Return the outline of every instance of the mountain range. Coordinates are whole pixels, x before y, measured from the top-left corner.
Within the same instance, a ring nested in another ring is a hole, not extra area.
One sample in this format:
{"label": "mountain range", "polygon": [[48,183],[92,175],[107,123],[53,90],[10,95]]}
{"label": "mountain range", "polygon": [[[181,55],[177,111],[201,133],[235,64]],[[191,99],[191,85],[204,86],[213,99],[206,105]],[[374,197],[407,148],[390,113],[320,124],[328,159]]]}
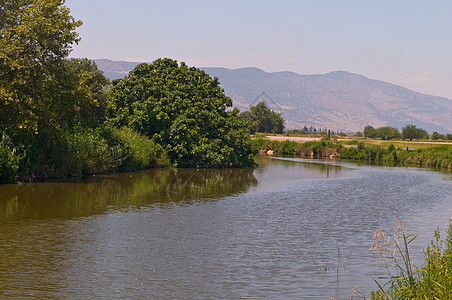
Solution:
{"label": "mountain range", "polygon": [[[370,79],[360,75],[342,71],[331,72],[326,74],[302,75],[292,72],[277,72],[271,73],[255,68],[228,69],[207,67],[202,69],[212,77],[218,77],[220,82],[226,93],[233,101],[234,105],[242,111],[261,101],[265,101],[270,108],[281,113],[286,120],[286,128],[303,128],[305,125],[349,132],[362,131],[367,124],[374,127],[389,126],[400,128],[408,124],[413,124],[430,132],[452,133],[452,100],[446,98],[419,93],[400,86],[377,80]],[[111,79],[122,78],[139,63],[127,62],[118,62],[99,58],[96,62],[105,75]]]}

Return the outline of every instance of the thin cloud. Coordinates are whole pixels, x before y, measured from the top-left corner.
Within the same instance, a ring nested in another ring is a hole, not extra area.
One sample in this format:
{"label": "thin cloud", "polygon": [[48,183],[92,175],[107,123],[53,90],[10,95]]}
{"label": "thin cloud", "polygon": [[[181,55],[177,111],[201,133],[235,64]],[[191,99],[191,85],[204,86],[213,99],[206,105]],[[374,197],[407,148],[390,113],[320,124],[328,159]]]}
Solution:
{"label": "thin cloud", "polygon": [[195,44],[188,43],[180,45],[184,48],[194,50],[209,50],[210,48],[208,46]]}
{"label": "thin cloud", "polygon": [[440,81],[439,80],[436,75],[432,72],[431,71],[427,71],[401,80],[400,82],[403,84],[411,85],[412,84],[420,84]]}

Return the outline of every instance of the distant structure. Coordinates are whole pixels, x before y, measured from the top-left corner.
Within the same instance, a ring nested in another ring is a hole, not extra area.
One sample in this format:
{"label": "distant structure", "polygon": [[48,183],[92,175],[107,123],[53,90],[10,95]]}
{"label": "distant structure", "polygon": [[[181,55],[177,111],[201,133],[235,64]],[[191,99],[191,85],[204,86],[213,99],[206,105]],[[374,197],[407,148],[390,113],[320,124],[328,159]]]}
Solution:
{"label": "distant structure", "polygon": [[280,105],[273,100],[267,93],[263,91],[263,92],[260,93],[250,105],[251,106],[255,105],[256,103],[263,102],[267,103],[270,102],[274,107],[275,105],[276,109],[272,109],[276,112],[282,114],[283,112],[283,111]]}

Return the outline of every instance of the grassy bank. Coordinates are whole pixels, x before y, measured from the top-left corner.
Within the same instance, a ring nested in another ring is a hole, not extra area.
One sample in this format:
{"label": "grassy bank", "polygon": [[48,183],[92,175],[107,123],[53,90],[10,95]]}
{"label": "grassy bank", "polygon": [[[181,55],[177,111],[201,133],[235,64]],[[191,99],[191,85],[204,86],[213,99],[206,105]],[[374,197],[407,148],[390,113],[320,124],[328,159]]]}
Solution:
{"label": "grassy bank", "polygon": [[410,147],[395,147],[394,144],[389,144],[379,145],[372,143],[359,142],[354,145],[345,148],[340,152],[340,157],[346,159],[363,160],[390,163],[396,164],[429,167],[448,170],[452,170],[452,145],[427,145],[423,144],[419,147],[416,147],[416,144],[410,144]]}
{"label": "grassy bank", "polygon": [[384,259],[386,268],[386,275],[380,278],[388,281],[384,285],[376,281],[379,286],[379,290],[370,292],[370,298],[362,297],[364,299],[378,300],[391,299],[452,299],[452,223],[449,223],[446,240],[442,240],[439,231],[435,231],[435,238],[424,252],[425,260],[422,267],[416,267],[412,262],[409,251],[409,245],[417,237],[406,233],[403,223],[398,222],[393,232],[378,230],[374,237],[375,243],[372,248],[378,255]]}
{"label": "grassy bank", "polygon": [[101,126],[95,129],[89,128],[77,128],[58,134],[54,134],[49,137],[49,133],[40,133],[28,139],[26,143],[14,142],[4,133],[0,138],[0,183],[13,183],[19,181],[26,181],[68,177],[78,177],[82,175],[132,171],[153,167],[169,165],[169,161],[161,146],[155,143],[146,137],[128,128],[115,128],[108,126]]}
{"label": "grassy bank", "polygon": [[324,140],[318,141],[311,141],[302,143],[293,141],[287,141],[271,140],[261,137],[253,139],[253,145],[255,149],[258,149],[263,152],[271,151],[275,154],[283,154],[300,156],[305,157],[320,157],[339,158],[339,154],[342,148],[341,144],[336,142]]}
{"label": "grassy bank", "polygon": [[284,154],[305,157],[313,157],[336,158],[385,163],[400,165],[429,167],[452,171],[452,145],[445,144],[445,145],[418,143],[408,143],[402,144],[386,142],[377,143],[373,141],[354,140],[345,142],[331,141],[326,140],[305,142],[303,143],[291,141],[270,140],[260,136],[253,140],[254,147],[264,152],[271,150],[275,154],[280,155]]}

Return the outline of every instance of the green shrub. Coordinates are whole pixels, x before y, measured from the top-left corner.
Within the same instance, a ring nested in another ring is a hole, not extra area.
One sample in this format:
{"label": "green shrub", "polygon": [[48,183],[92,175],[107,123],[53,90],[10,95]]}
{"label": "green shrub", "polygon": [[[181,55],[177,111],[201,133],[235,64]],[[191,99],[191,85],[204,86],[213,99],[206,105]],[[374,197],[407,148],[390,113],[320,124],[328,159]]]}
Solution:
{"label": "green shrub", "polygon": [[12,146],[9,137],[3,134],[0,141],[0,183],[14,183],[18,175],[20,157],[17,153],[16,149]]}
{"label": "green shrub", "polygon": [[452,299],[452,223],[450,223],[447,232],[447,239],[441,241],[439,230],[435,230],[435,238],[424,253],[425,257],[425,264],[420,268],[416,267],[412,262],[409,250],[409,245],[417,236],[407,234],[403,223],[399,222],[394,233],[383,230],[378,230],[374,237],[376,241],[372,248],[381,257],[385,260],[386,271],[386,275],[379,278],[388,280],[385,284],[381,286],[377,281],[380,291],[371,291],[371,300],[388,299]]}
{"label": "green shrub", "polygon": [[285,154],[294,154],[295,148],[297,144],[297,142],[291,141],[286,140],[286,141],[281,142],[280,153]]}
{"label": "green shrub", "polygon": [[112,172],[117,171],[122,172],[139,170],[153,166],[165,166],[169,165],[169,160],[161,146],[157,146],[153,141],[146,137],[131,129],[126,127],[119,129],[107,126],[103,126],[96,129],[84,128],[79,128],[67,136],[68,146],[73,158],[72,165],[72,169],[77,174],[88,174]]}
{"label": "green shrub", "polygon": [[122,161],[119,167],[119,171],[132,171],[146,168],[157,165],[157,151],[154,142],[148,138],[129,128],[124,127],[124,128],[114,130],[114,134],[116,135],[119,146],[123,149],[123,156]]}
{"label": "green shrub", "polygon": [[81,175],[85,174],[104,173],[114,171],[122,162],[126,154],[123,148],[116,145],[111,145],[105,137],[100,133],[106,129],[100,129],[80,128],[67,136],[68,147],[70,152],[72,153],[73,159],[71,168],[75,174]]}

